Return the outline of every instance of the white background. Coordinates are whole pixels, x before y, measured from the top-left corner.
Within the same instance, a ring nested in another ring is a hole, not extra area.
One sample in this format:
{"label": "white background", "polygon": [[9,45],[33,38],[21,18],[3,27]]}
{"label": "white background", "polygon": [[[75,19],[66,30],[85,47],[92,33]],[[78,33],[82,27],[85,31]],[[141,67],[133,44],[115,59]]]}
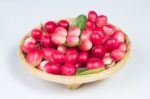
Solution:
{"label": "white background", "polygon": [[[0,98],[3,99],[66,99],[75,99],[79,98],[86,99],[84,98],[109,99],[150,99],[150,36],[150,0],[0,0]],[[100,14],[104,14],[108,16],[110,22],[118,26],[124,30],[130,38],[132,43],[132,54],[126,66],[119,72],[117,74],[106,80],[101,81],[85,85],[80,88],[76,90],[70,90],[61,85],[55,84],[50,82],[44,81],[31,75],[31,73],[27,71],[21,63],[17,53],[18,52],[19,42],[24,35],[34,27],[41,22],[69,17],[74,17],[82,13],[86,15],[89,10],[95,10]]]}

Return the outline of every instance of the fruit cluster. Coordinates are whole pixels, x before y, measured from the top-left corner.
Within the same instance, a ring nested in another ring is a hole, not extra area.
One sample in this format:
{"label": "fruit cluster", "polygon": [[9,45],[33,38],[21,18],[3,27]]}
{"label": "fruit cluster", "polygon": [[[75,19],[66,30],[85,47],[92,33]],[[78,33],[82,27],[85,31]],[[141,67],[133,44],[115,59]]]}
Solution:
{"label": "fruit cluster", "polygon": [[70,23],[66,20],[61,20],[57,22],[57,23],[53,21],[49,21],[47,22],[39,28],[35,28],[30,32],[30,36],[24,40],[23,44],[21,46],[22,51],[23,51],[26,58],[26,60],[29,64],[42,71],[53,74],[59,75],[63,75],[67,76],[87,74],[99,72],[109,68],[110,64],[114,64],[124,58],[125,55],[127,50],[127,46],[125,42],[125,35],[122,31],[118,31],[114,26],[109,23],[108,22],[108,18],[104,15],[99,15],[94,11],[90,11],[87,16],[83,15],[80,15],[76,18]]}

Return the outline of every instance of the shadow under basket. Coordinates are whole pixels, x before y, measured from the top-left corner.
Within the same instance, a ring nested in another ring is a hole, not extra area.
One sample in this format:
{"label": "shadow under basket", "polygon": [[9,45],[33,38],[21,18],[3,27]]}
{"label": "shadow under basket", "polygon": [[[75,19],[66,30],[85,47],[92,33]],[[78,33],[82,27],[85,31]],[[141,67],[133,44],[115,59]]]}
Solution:
{"label": "shadow under basket", "polygon": [[[21,48],[21,46],[23,43],[25,39],[29,37],[29,34],[25,35],[23,39],[21,40],[20,45],[19,51],[19,55],[21,58],[21,60],[24,65],[27,69],[28,70],[33,74],[36,76],[40,77],[40,78],[45,80],[50,81],[57,83],[62,84],[71,89],[75,89],[79,87],[81,85],[85,83],[88,83],[100,80],[102,80],[111,76],[120,70],[125,64],[128,60],[130,54],[131,48],[130,41],[128,37],[122,30],[115,26],[113,27],[118,30],[123,32],[125,35],[126,40],[125,41],[127,45],[127,51],[125,57],[120,61],[114,64],[111,68],[107,69],[104,71],[98,73],[85,75],[75,76],[71,76],[55,75],[51,74],[41,71],[29,64],[27,62],[25,58],[25,56]],[[67,19],[66,20],[70,23],[71,23],[73,19],[69,18]],[[40,26],[36,27],[39,28],[40,28]]]}

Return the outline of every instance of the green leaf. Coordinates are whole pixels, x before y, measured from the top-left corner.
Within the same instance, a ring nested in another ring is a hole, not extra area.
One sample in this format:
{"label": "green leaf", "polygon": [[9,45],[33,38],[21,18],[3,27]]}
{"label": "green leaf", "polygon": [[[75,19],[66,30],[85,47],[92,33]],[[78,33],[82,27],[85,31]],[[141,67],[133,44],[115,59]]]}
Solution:
{"label": "green leaf", "polygon": [[78,76],[81,75],[85,75],[97,73],[101,72],[105,70],[104,68],[98,68],[100,69],[87,70],[84,71],[77,74]]}
{"label": "green leaf", "polygon": [[82,72],[88,70],[85,68],[78,68],[76,73],[77,75]]}
{"label": "green leaf", "polygon": [[81,14],[82,15],[80,15],[76,18],[74,20],[70,26],[70,28],[71,28],[75,26],[79,27],[82,32],[84,30],[87,19],[86,16]]}

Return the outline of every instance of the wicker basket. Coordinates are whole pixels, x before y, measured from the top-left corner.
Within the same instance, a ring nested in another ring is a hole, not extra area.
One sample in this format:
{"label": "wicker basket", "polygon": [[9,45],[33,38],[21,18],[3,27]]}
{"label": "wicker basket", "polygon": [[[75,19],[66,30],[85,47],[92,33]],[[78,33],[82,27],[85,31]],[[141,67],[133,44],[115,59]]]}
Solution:
{"label": "wicker basket", "polygon": [[[51,74],[41,71],[27,63],[27,62],[23,53],[21,49],[21,47],[20,47],[19,52],[19,57],[20,55],[21,59],[22,62],[31,73],[41,78],[42,79],[49,81],[52,81],[53,82],[62,84],[71,89],[75,89],[79,87],[81,85],[85,83],[95,82],[93,81],[95,81],[104,79],[111,76],[120,70],[124,65],[127,61],[131,50],[130,42],[128,36],[127,38],[127,34],[126,37],[127,51],[125,57],[120,61],[115,64],[110,68],[102,72],[97,73],[93,74],[77,76],[69,76],[55,75]],[[20,43],[20,45],[21,46],[24,41],[25,39],[29,37],[29,34],[26,34],[28,35],[24,36]],[[69,18],[70,19],[66,19],[67,21],[71,23],[73,19]],[[115,26],[114,27],[118,30],[119,30],[123,32],[122,30],[121,30]],[[38,26],[37,28],[39,28]]]}

